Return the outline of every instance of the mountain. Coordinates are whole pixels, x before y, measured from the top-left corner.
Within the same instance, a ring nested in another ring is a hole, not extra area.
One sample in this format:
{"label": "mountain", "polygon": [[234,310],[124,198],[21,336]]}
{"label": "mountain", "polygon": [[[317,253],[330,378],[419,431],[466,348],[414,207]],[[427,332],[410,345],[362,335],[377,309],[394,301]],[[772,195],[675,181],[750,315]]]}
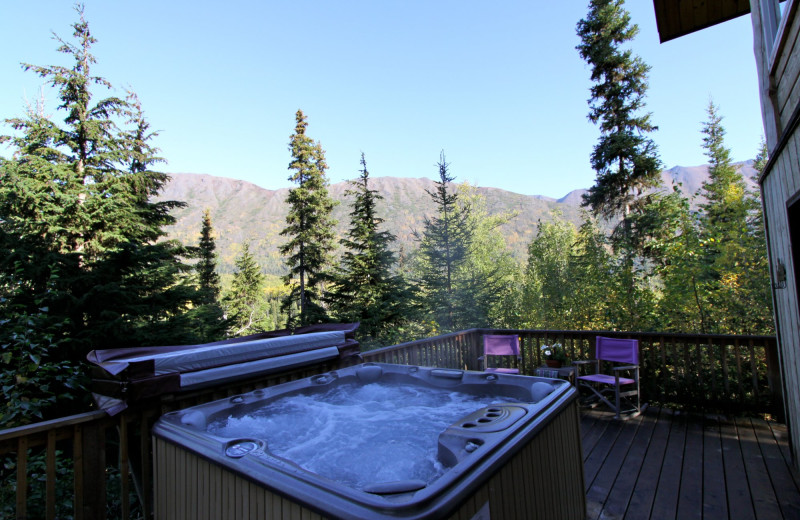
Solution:
{"label": "mountain", "polygon": [[[196,245],[199,241],[202,215],[206,208],[210,209],[219,256],[219,270],[224,273],[232,273],[235,259],[244,243],[249,240],[252,252],[266,273],[280,274],[284,273],[283,260],[276,250],[287,239],[280,236],[288,209],[284,202],[289,189],[268,190],[248,182],[202,174],[175,173],[161,194],[159,200],[177,200],[187,202],[187,207],[175,211],[176,224],[167,228],[168,235],[188,245]],[[581,201],[585,189],[574,190],[559,199],[536,195],[523,195],[495,188],[474,187],[485,199],[489,213],[516,213],[515,217],[500,229],[506,239],[510,249],[517,258],[524,260],[528,244],[536,234],[538,220],[549,221],[555,211],[559,211],[564,219],[579,225],[581,220]],[[379,206],[381,217],[385,219],[385,227],[398,237],[396,249],[407,252],[417,248],[411,233],[416,229],[421,230],[424,216],[433,214],[434,206],[426,190],[432,190],[436,187],[432,180],[424,178],[370,177],[370,186],[384,197]],[[661,173],[664,186],[680,183],[683,193],[696,193],[708,175],[706,166],[688,167],[677,166]],[[337,232],[343,236],[349,224],[349,198],[344,195],[350,184],[343,182],[329,186],[330,195],[340,203],[333,212],[338,221]],[[746,177],[754,175],[751,161],[740,165]]]}

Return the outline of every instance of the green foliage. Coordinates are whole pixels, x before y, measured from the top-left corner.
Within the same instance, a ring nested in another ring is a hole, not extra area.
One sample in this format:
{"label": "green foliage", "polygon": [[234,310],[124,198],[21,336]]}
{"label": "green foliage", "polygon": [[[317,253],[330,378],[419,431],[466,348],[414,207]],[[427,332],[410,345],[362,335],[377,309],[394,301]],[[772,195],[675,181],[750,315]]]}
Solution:
{"label": "green foliage", "polygon": [[[700,194],[707,200],[701,207],[700,229],[699,233],[703,242],[703,262],[706,267],[705,280],[710,308],[711,333],[760,333],[772,329],[771,301],[768,282],[768,268],[764,252],[765,240],[759,195],[748,191],[741,173],[731,162],[730,151],[724,144],[725,132],[717,106],[709,102],[708,119],[703,125],[703,146],[710,161],[709,180],[703,184]],[[763,146],[759,164],[764,164],[765,153]]]}
{"label": "green foliage", "polygon": [[518,319],[519,309],[515,305],[517,290],[522,275],[518,264],[509,251],[505,236],[499,230],[517,215],[513,212],[490,215],[485,197],[472,187],[462,184],[458,193],[463,202],[463,207],[469,208],[468,225],[473,231],[464,263],[456,269],[456,279],[461,287],[457,292],[459,312],[462,321],[466,327],[511,327]]}
{"label": "green foliage", "polygon": [[575,226],[556,217],[552,222],[539,222],[537,234],[529,247],[523,296],[524,308],[524,322],[526,327],[550,329],[572,329],[571,296],[575,289],[570,278],[569,266],[577,236]]}
{"label": "green foliage", "polygon": [[289,312],[294,304],[299,307],[299,316],[290,316],[290,325],[305,325],[327,321],[327,313],[323,306],[325,284],[330,282],[331,277],[327,270],[335,238],[334,227],[336,223],[331,216],[335,201],[329,196],[325,174],[327,166],[321,145],[306,135],[307,122],[302,110],[297,110],[295,133],[291,136],[290,147],[293,157],[288,169],[295,171],[288,179],[298,185],[290,190],[286,200],[290,207],[286,220],[287,225],[280,234],[291,238],[280,247],[280,253],[285,256],[289,271],[284,280],[291,289],[289,294],[284,298],[282,309]]}
{"label": "green foliage", "polygon": [[[47,477],[45,452],[34,453],[28,449],[27,472],[28,477],[27,504],[27,518],[46,518],[46,489]],[[56,519],[67,520],[74,518],[73,513],[74,508],[73,467],[72,460],[60,450],[55,451],[55,491]],[[11,457],[5,457],[3,461],[3,467],[0,471],[0,482],[0,518],[5,519],[17,518],[16,513],[16,489],[17,485],[15,459]]]}
{"label": "green foliage", "polygon": [[241,255],[236,259],[236,268],[230,288],[223,298],[223,302],[230,328],[229,336],[237,336],[270,330],[264,326],[270,309],[265,305],[264,290],[264,277],[250,252],[248,242],[243,247]]}
{"label": "green foliage", "polygon": [[606,236],[599,229],[597,223],[588,213],[584,213],[584,219],[577,231],[576,240],[571,251],[569,267],[570,299],[572,327],[579,330],[600,330],[607,327],[610,312],[608,304],[609,296],[613,293],[612,264]]}
{"label": "green foliage", "polygon": [[360,322],[359,334],[363,341],[376,341],[398,325],[408,319],[410,291],[400,275],[393,273],[396,257],[389,247],[396,239],[390,232],[378,230],[385,220],[377,216],[377,202],[383,198],[369,187],[369,174],[363,152],[361,158],[362,169],[360,177],[350,183],[352,188],[345,193],[354,198],[350,215],[350,230],[340,243],[346,248],[335,276],[336,283],[328,298],[332,310],[337,319],[344,322]]}
{"label": "green foliage", "polygon": [[[42,359],[29,383],[42,389],[40,402],[20,405],[29,420],[48,415],[47,407],[55,410],[53,395],[61,397],[85,392],[57,390],[90,349],[172,343],[194,343],[214,335],[215,322],[197,321],[208,316],[200,311],[202,296],[191,276],[192,268],[182,261],[193,253],[177,242],[163,241],[163,227],[175,222],[170,212],[183,206],[180,202],[154,200],[169,178],[151,168],[162,160],[150,143],[156,134],[150,130],[137,97],[131,92],[124,99],[112,96],[96,100],[95,90],[111,90],[111,83],[90,73],[95,60],[91,51],[94,42],[81,7],[77,8],[79,19],[73,26],[74,43],[57,38],[59,50],[73,61],[71,67],[23,64],[57,91],[62,124],[47,118],[44,106],[31,107],[24,117],[5,120],[14,133],[0,137],[11,149],[13,158],[0,161],[0,292],[9,326],[4,330],[6,349],[16,349],[12,359]],[[19,383],[20,396],[39,394]],[[72,407],[59,404],[59,413],[69,413]],[[39,356],[37,349],[46,349],[48,354]]]}
{"label": "green foliage", "polygon": [[[66,320],[50,316],[47,307],[38,308],[35,312],[30,312],[22,305],[13,303],[13,298],[0,298],[0,385],[4,398],[0,413],[0,428],[9,428],[52,417],[57,405],[63,410],[78,407],[80,403],[69,405],[77,393],[86,391],[87,379],[81,363],[64,357],[64,353],[60,348],[64,342],[62,329],[66,328]],[[25,285],[13,277],[1,274],[0,285],[12,295],[26,290]]]}

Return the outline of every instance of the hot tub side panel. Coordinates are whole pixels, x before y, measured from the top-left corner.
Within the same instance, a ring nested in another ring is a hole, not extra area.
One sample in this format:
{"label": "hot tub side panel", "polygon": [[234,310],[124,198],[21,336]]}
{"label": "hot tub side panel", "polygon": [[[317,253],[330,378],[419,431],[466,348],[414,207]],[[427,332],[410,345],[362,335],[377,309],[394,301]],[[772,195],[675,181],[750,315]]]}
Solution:
{"label": "hot tub side panel", "polygon": [[480,510],[489,511],[490,519],[518,519],[545,520],[549,519],[582,520],[586,517],[586,507],[580,426],[577,400],[570,404],[553,417],[545,427],[505,464],[450,516],[451,520],[471,520]]}
{"label": "hot tub side panel", "polygon": [[277,519],[300,520],[321,520],[325,517],[242,477],[222,467],[162,439],[154,437],[154,459],[155,520]]}
{"label": "hot tub side panel", "polygon": [[[584,519],[585,513],[584,477],[577,402],[573,401],[550,419],[548,426],[540,431],[506,463],[448,516],[452,519],[471,520],[479,511],[488,509],[492,519]],[[318,513],[184,449],[170,442],[154,436],[155,486],[156,520],[174,520],[263,519],[276,518],[311,520],[326,518]],[[429,511],[424,515],[440,519],[442,511]]]}

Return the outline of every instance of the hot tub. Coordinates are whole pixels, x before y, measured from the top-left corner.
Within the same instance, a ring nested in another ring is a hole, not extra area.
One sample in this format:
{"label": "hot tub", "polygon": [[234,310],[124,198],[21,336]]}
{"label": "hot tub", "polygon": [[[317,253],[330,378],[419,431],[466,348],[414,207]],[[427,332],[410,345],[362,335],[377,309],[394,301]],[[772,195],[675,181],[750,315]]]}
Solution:
{"label": "hot tub", "polygon": [[[367,363],[166,414],[154,425],[155,510],[157,519],[330,518],[465,518],[585,518],[585,500],[576,389],[565,381],[535,377],[410,366]],[[328,449],[317,447],[327,436],[339,443]],[[421,440],[410,437],[416,430],[434,432]],[[380,438],[369,437],[380,428]],[[354,423],[359,415],[366,423]]]}

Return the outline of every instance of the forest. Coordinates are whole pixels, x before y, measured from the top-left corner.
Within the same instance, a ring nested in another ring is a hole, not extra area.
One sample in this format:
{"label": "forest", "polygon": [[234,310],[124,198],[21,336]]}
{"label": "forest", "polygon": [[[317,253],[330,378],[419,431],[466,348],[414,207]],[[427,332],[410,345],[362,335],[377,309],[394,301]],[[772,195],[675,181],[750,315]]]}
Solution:
{"label": "forest", "polygon": [[[0,158],[0,382],[6,399],[0,412],[0,428],[15,426],[87,408],[86,353],[97,348],[201,343],[259,332],[326,322],[361,322],[358,341],[367,349],[473,327],[579,330],[653,331],[734,334],[774,334],[760,194],[751,191],[726,146],[722,110],[710,100],[701,129],[701,145],[709,161],[709,179],[692,198],[660,185],[661,164],[649,114],[644,113],[648,66],[624,47],[637,33],[624,9],[608,10],[616,2],[593,2],[586,18],[578,22],[579,53],[593,71],[589,116],[602,133],[590,157],[597,181],[584,197],[582,223],[577,226],[557,216],[540,224],[522,263],[512,255],[498,228],[515,214],[491,214],[483,197],[467,185],[456,186],[456,175],[442,150],[435,171],[417,173],[437,179],[428,194],[435,208],[414,234],[414,250],[397,250],[395,237],[385,229],[380,195],[371,187],[366,153],[352,159],[361,171],[347,192],[348,218],[345,235],[335,234],[323,146],[311,137],[307,115],[298,109],[289,141],[289,213],[283,226],[280,253],[286,274],[279,281],[267,277],[245,244],[224,284],[217,267],[214,222],[206,212],[197,245],[167,239],[164,229],[175,221],[173,212],[185,202],[155,200],[169,178],[157,168],[162,161],[141,102],[133,91],[118,98],[109,80],[92,75],[94,39],[80,6],[71,39],[58,39],[58,51],[72,61],[71,67],[22,64],[58,92],[57,117],[50,117],[42,104],[30,105],[22,116],[4,119],[10,131],[0,138],[13,155]],[[756,171],[767,163],[766,144],[754,143]]]}

